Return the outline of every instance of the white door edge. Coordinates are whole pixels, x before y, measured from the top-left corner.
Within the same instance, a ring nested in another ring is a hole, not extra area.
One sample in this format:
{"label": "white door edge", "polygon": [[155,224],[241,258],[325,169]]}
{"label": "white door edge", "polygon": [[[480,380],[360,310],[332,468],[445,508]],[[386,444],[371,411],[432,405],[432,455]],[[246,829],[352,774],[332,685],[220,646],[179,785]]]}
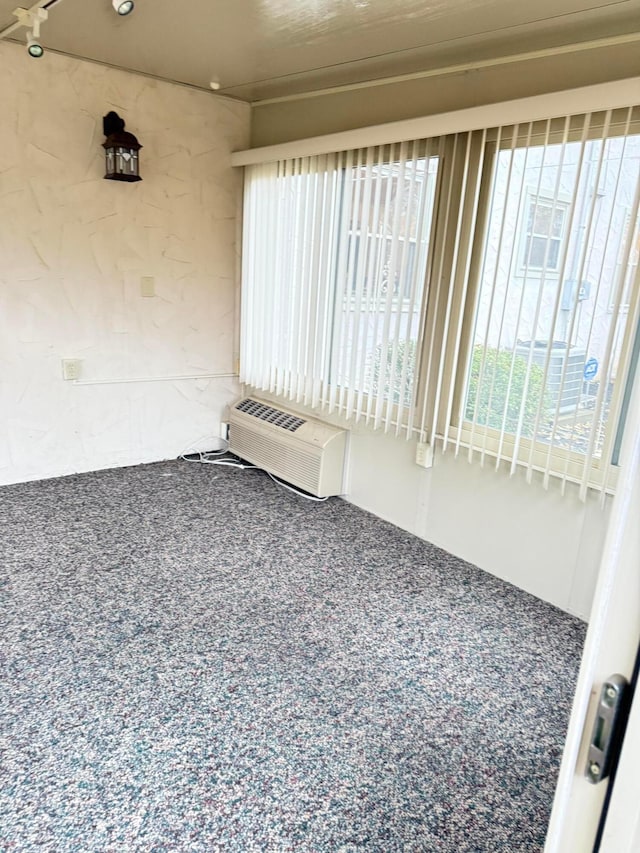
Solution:
{"label": "white door edge", "polygon": [[[595,711],[595,700],[604,679],[616,672],[631,678],[640,636],[640,368],[635,376],[622,447],[620,476],[612,507],[591,614],[545,847],[545,853],[592,853],[607,785],[606,780],[594,786],[588,782],[584,773],[589,740]],[[627,849],[636,853],[640,848],[617,846],[615,853]],[[628,831],[635,834],[636,827],[630,826]]]}

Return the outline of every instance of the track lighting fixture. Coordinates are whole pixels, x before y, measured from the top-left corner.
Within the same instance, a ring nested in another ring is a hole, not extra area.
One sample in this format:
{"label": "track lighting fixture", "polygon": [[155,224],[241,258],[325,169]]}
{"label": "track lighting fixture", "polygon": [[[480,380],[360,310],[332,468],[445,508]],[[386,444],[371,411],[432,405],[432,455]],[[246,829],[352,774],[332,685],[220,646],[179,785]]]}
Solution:
{"label": "track lighting fixture", "polygon": [[40,42],[40,27],[42,22],[47,20],[48,16],[48,12],[46,8],[40,7],[35,7],[30,9],[19,8],[14,11],[14,16],[18,19],[18,23],[14,26],[23,26],[28,28],[27,39],[27,50],[30,57],[37,58],[42,57],[44,50]]}
{"label": "track lighting fixture", "polygon": [[118,15],[122,16],[126,16],[132,12],[134,8],[134,4],[133,0],[112,0],[112,4],[114,9]]}

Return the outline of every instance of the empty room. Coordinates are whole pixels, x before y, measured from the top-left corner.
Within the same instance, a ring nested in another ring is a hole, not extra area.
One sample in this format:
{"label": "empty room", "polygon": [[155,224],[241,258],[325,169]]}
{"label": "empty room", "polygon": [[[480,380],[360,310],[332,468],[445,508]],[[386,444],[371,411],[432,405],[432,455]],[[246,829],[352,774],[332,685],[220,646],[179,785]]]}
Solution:
{"label": "empty room", "polygon": [[634,698],[640,663],[640,272],[640,11],[637,2],[458,0],[432,5],[410,0],[191,0],[42,0],[23,8],[0,2],[0,851],[208,851],[294,853],[637,853],[640,847],[635,771],[640,755],[640,702]]}

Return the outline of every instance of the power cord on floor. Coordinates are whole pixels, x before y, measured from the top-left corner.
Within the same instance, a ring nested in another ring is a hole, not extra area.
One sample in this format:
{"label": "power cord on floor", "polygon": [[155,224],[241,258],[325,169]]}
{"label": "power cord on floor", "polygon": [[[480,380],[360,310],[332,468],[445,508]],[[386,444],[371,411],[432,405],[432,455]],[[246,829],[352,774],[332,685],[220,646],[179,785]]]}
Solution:
{"label": "power cord on floor", "polygon": [[[322,497],[317,497],[304,492],[284,482],[277,478],[269,472],[255,465],[247,464],[234,455],[227,459],[219,458],[213,458],[223,456],[229,452],[229,444],[228,440],[220,438],[225,444],[225,447],[219,450],[213,451],[196,451],[190,454],[186,451],[181,454],[178,458],[187,462],[196,462],[200,464],[205,464],[220,465],[237,468],[244,470],[260,470],[267,474],[276,484],[284,489],[293,493],[300,497],[313,502],[324,502],[328,500],[328,496]],[[206,439],[208,435],[194,443],[194,444]]]}
{"label": "power cord on floor", "polygon": [[228,459],[218,459],[204,458],[197,460],[187,460],[190,461],[198,461],[204,464],[221,465],[238,468],[244,470],[248,469],[263,470],[256,466],[245,463],[235,457]]}
{"label": "power cord on floor", "polygon": [[324,502],[328,500],[328,496],[322,497],[318,497],[310,495],[287,484],[277,478],[269,472],[265,471],[268,475],[276,484],[289,491],[297,495],[313,502]]}
{"label": "power cord on floor", "polygon": [[196,451],[192,453],[183,453],[178,458],[187,462],[195,462],[201,464],[214,464],[245,469],[251,468],[259,470],[258,466],[243,463],[240,459],[232,455],[230,459],[214,458],[223,456],[228,453],[228,442],[224,440],[227,447],[217,451]]}
{"label": "power cord on floor", "polygon": [[[229,444],[228,440],[219,436],[214,436],[207,434],[195,440],[180,454],[178,458],[184,461],[193,462],[201,462],[206,458],[224,455],[228,452]],[[191,451],[194,445],[201,444],[202,442],[215,439],[224,443],[223,447],[217,450],[205,451]],[[198,458],[189,458],[197,455]]]}

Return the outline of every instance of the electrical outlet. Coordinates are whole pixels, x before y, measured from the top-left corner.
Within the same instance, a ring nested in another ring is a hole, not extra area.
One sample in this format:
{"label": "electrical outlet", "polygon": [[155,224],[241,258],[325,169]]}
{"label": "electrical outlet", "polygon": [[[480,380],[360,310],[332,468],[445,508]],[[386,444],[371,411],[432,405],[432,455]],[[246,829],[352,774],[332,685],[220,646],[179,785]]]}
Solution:
{"label": "electrical outlet", "polygon": [[152,276],[142,276],[140,279],[140,293],[142,297],[155,297],[155,278]]}
{"label": "electrical outlet", "polygon": [[228,438],[229,426],[227,422],[220,422],[220,437],[227,442]]}
{"label": "electrical outlet", "polygon": [[64,381],[75,380],[80,379],[82,359],[62,359],[62,372]]}
{"label": "electrical outlet", "polygon": [[433,449],[431,445],[423,442],[418,442],[416,450],[416,464],[425,468],[429,468],[433,466]]}

